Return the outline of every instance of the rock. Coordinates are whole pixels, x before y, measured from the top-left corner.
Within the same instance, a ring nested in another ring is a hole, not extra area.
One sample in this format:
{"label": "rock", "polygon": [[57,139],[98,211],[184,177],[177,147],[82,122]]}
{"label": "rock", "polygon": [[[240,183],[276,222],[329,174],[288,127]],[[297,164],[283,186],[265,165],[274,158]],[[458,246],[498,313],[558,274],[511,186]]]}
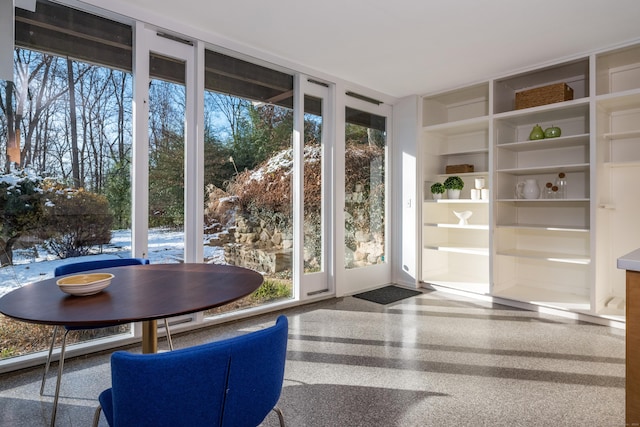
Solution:
{"label": "rock", "polygon": [[281,244],[282,242],[282,234],[278,232],[274,233],[271,239],[271,242],[275,245],[277,246]]}

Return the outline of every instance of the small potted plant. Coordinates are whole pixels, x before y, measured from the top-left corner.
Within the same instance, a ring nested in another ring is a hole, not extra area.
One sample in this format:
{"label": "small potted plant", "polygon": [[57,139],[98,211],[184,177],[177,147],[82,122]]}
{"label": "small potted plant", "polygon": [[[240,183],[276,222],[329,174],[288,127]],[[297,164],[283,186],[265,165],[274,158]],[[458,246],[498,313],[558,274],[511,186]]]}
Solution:
{"label": "small potted plant", "polygon": [[434,200],[442,199],[442,195],[445,191],[446,190],[443,184],[439,182],[435,182],[437,183],[432,184],[430,188],[432,196]]}
{"label": "small potted plant", "polygon": [[443,184],[447,191],[447,197],[450,199],[459,199],[460,195],[460,192],[464,186],[464,181],[458,176],[450,176],[446,178]]}

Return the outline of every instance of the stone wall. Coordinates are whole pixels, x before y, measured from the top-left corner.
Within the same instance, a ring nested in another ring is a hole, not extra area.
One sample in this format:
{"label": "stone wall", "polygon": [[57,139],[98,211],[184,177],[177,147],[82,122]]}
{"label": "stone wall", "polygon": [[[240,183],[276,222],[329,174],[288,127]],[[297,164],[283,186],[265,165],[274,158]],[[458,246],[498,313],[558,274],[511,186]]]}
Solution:
{"label": "stone wall", "polygon": [[355,232],[356,247],[355,251],[347,249],[346,258],[346,265],[350,267],[361,267],[379,264],[384,262],[384,236],[376,232],[374,234],[361,231]]}
{"label": "stone wall", "polygon": [[225,259],[227,263],[252,269],[260,272],[272,274],[283,270],[291,269],[292,263],[292,250],[274,249],[269,250],[249,247],[236,243],[224,245],[225,253]]}
{"label": "stone wall", "polygon": [[220,246],[224,248],[225,260],[228,264],[246,267],[265,273],[275,273],[292,268],[292,252],[293,240],[291,235],[278,229],[274,226],[269,226],[266,220],[252,221],[240,214],[236,218],[236,226],[229,228],[227,232],[218,233],[217,237],[210,240],[209,244],[213,246]]}
{"label": "stone wall", "polygon": [[[236,226],[220,233],[209,241],[209,245],[224,247],[225,263],[250,268],[264,273],[271,274],[286,270],[291,269],[293,253],[293,238],[290,232],[284,232],[262,220],[258,221],[252,221],[241,215],[236,218]],[[384,263],[384,238],[382,234],[357,231],[355,235],[355,250],[346,249],[346,264],[350,267],[359,267]],[[305,249],[305,266],[313,266],[317,263],[314,251]]]}

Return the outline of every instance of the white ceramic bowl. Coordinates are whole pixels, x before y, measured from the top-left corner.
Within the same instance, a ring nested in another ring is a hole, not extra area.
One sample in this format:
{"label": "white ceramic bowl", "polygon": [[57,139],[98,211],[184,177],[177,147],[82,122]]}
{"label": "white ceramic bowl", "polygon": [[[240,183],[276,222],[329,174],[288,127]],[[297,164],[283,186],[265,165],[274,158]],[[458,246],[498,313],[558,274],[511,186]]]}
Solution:
{"label": "white ceramic bowl", "polygon": [[60,278],[56,283],[62,291],[71,295],[82,296],[92,295],[97,293],[109,286],[114,275],[109,273],[89,273],[85,274],[81,274]]}

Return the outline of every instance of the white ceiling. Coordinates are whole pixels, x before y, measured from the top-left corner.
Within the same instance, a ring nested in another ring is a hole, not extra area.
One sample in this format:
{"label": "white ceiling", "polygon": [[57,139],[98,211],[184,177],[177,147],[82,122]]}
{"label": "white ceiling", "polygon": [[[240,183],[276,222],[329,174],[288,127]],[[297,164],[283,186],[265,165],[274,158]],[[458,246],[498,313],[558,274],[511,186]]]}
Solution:
{"label": "white ceiling", "polygon": [[165,20],[178,21],[198,31],[210,32],[241,46],[247,46],[274,57],[396,97],[433,92],[498,76],[531,66],[608,47],[640,38],[640,0],[451,0],[321,0],[313,2],[302,0],[279,0],[271,1],[249,0],[128,0],[130,5],[136,5]]}

